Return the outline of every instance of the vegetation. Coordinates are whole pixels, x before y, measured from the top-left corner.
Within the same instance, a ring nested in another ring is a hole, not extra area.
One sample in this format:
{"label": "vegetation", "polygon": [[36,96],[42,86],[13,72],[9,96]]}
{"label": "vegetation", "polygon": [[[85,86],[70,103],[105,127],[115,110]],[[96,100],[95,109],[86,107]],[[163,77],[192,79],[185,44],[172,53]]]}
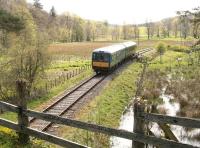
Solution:
{"label": "vegetation", "polygon": [[166,45],[165,47],[164,43],[159,43],[157,46],[157,52],[159,53],[160,57],[160,63],[162,63],[162,56],[164,53],[166,49]]}
{"label": "vegetation", "polygon": [[[76,118],[80,120],[94,123],[110,127],[115,127],[117,128],[119,124],[121,114],[124,110],[124,107],[128,105],[135,93],[136,88],[134,84],[135,84],[137,77],[140,72],[142,67],[140,63],[134,63],[130,65],[123,72],[119,72],[113,79],[111,82],[104,87],[100,95],[96,97],[86,106],[81,110],[79,116],[78,114]],[[109,145],[109,136],[102,135],[97,133],[96,134],[73,128],[66,128],[68,129],[63,128],[65,129],[60,129],[60,133],[67,138],[84,144],[92,147],[96,147],[97,145],[101,147],[108,147]],[[64,132],[62,132],[67,130],[69,132],[65,133]]]}
{"label": "vegetation", "polygon": [[22,145],[18,142],[16,133],[13,132],[13,131],[6,128],[0,126],[0,142],[1,148],[13,148],[11,147],[20,148],[44,148],[51,147],[49,146],[42,141],[37,140],[33,141],[27,145],[26,146]]}
{"label": "vegetation", "polygon": [[[161,101],[160,97],[163,92],[163,88],[167,87],[165,93],[174,96],[174,101],[180,103],[180,110],[178,115],[186,117],[200,118],[200,114],[198,110],[193,110],[193,112],[189,112],[193,108],[198,108],[200,100],[199,99],[199,84],[198,86],[199,80],[199,62],[198,49],[195,53],[185,52],[185,50],[179,51],[167,50],[165,55],[163,55],[163,62],[161,65],[158,58],[149,65],[148,70],[145,76],[145,84],[143,90],[142,98],[143,98],[149,101],[149,103],[159,104]],[[164,113],[166,112],[161,112]]]}
{"label": "vegetation", "polygon": [[[44,11],[40,0],[34,0],[33,5],[28,3],[24,0],[0,0],[0,96],[0,100],[5,100],[17,104],[15,84],[17,80],[25,80],[28,84],[26,90],[27,95],[30,99],[29,108],[35,108],[40,106],[38,110],[42,110],[41,104],[46,104],[54,96],[60,92],[76,84],[88,76],[92,75],[92,71],[88,70],[73,78],[57,86],[50,89],[47,94],[43,92],[35,92],[36,89],[41,91],[41,87],[78,67],[88,66],[91,62],[91,53],[93,49],[112,44],[126,40],[133,40],[138,42],[139,49],[149,47],[154,47],[158,42],[163,41],[157,45],[157,53],[161,56],[153,61],[149,65],[143,92],[141,96],[147,99],[152,103],[158,102],[163,87],[167,85],[167,93],[175,96],[176,100],[180,102],[181,106],[180,115],[199,118],[199,110],[192,113],[187,111],[194,107],[199,108],[199,76],[200,50],[199,46],[200,42],[200,33],[199,29],[200,15],[200,8],[198,7],[191,11],[183,11],[177,12],[178,17],[169,18],[156,22],[146,21],[146,23],[137,25],[133,24],[114,25],[110,24],[106,21],[101,22],[99,21],[86,20],[78,16],[69,13],[57,14],[54,5],[49,12]],[[117,128],[123,108],[128,104],[135,92],[135,82],[138,74],[141,70],[141,64],[136,64],[132,64],[115,78],[112,82],[105,87],[102,94],[94,99],[81,113],[77,118],[83,120]],[[108,138],[99,134],[87,133],[81,130],[69,129],[69,134],[65,136],[73,140],[92,146],[109,146]],[[14,147],[18,145],[15,134],[0,126],[0,144],[4,147]],[[15,121],[16,117],[14,114],[7,113],[0,116]],[[43,145],[35,143],[36,147],[42,147]],[[168,75],[172,77],[168,81]],[[187,46],[194,47],[191,49]]]}

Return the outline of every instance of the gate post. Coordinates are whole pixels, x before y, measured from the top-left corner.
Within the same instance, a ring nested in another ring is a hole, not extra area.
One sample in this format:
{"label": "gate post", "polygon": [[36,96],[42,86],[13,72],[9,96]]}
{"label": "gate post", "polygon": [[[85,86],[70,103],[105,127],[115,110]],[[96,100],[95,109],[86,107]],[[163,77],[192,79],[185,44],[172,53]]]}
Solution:
{"label": "gate post", "polygon": [[[143,119],[142,121],[142,119],[138,117],[142,111],[143,113],[145,109],[145,105],[144,102],[140,101],[142,100],[136,99],[134,103],[134,109],[133,107],[134,115],[134,119],[133,132],[137,134],[141,134],[144,135],[145,131],[144,133],[145,129],[145,123]],[[134,141],[134,140],[133,138],[132,144],[132,148],[144,148],[145,144],[140,142]]]}
{"label": "gate post", "polygon": [[23,113],[24,112],[22,111],[27,109],[27,102],[26,98],[27,94],[26,96],[27,91],[26,89],[27,85],[26,81],[22,80],[18,80],[17,82],[16,80],[16,86],[18,95],[19,103],[19,107],[18,120],[18,124],[20,128],[21,131],[18,133],[19,137],[19,142],[24,145],[29,143],[29,135],[24,133],[23,134],[23,129],[24,127],[28,127],[29,122],[28,120],[28,116],[27,116]]}

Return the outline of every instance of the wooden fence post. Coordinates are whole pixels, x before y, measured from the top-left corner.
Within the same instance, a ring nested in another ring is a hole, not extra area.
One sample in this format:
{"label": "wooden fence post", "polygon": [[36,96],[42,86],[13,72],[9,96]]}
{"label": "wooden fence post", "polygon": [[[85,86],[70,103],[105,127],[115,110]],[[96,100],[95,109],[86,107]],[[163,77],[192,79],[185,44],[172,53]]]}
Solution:
{"label": "wooden fence post", "polygon": [[66,74],[61,75],[63,76],[63,78],[64,82],[63,83],[66,81]]}
{"label": "wooden fence post", "polygon": [[[134,109],[133,107],[134,113],[134,121],[133,132],[136,133],[144,135],[145,125],[144,119],[143,121],[140,117],[139,119],[138,117],[141,112],[144,112],[145,108],[145,107],[144,103],[137,99],[134,103]],[[144,148],[145,144],[140,142],[134,141],[133,139],[132,144],[132,148]]]}
{"label": "wooden fence post", "polygon": [[48,85],[49,84],[45,83],[46,94],[48,91]]}
{"label": "wooden fence post", "polygon": [[[26,98],[27,94],[26,96],[27,91],[26,89],[27,85],[26,81],[22,80],[18,80],[17,82],[16,80],[16,85],[18,96],[19,102],[19,106],[20,110],[18,114],[18,123],[21,129],[21,131],[23,131],[23,130],[24,127],[28,127],[29,122],[28,120],[28,116],[23,113],[24,112],[22,111],[27,109],[27,102]],[[29,136],[28,134],[24,134],[23,132],[19,132],[19,142],[24,145],[29,143]]]}
{"label": "wooden fence post", "polygon": [[[168,125],[164,123],[158,123],[159,126],[163,131],[165,135],[165,138],[179,142],[178,141],[178,139],[177,138],[171,130],[169,125]],[[156,105],[152,105],[152,113],[158,113],[158,111],[156,107]]]}

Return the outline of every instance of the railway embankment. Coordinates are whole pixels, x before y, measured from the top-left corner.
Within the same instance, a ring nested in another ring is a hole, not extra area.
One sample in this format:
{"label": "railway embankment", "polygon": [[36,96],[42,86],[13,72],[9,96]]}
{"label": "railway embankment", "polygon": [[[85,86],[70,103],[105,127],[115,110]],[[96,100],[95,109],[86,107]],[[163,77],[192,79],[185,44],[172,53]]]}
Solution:
{"label": "railway embankment", "polygon": [[[123,111],[125,106],[127,106],[135,92],[136,88],[135,86],[135,82],[142,68],[142,67],[141,63],[137,63],[135,62],[131,64],[127,67],[127,68],[121,71],[117,71],[112,75],[115,75],[110,77],[111,81],[105,85],[103,89],[99,94],[99,96],[95,97],[90,103],[81,109],[75,118],[80,120],[107,126],[112,127],[116,127],[118,126],[121,114]],[[64,127],[59,130],[60,134],[64,136],[64,137],[90,146],[95,147],[95,145],[99,144],[104,147],[108,147],[109,145],[109,138],[104,135],[91,133],[85,131],[67,127]],[[68,131],[67,133],[62,131]]]}
{"label": "railway embankment", "polygon": [[[113,127],[117,127],[119,126],[121,114],[131,100],[135,93],[136,88],[136,84],[135,84],[142,69],[142,63],[134,63],[130,65],[126,69],[122,71],[108,84],[105,87],[100,95],[93,100],[85,107],[84,107],[76,117],[77,119],[90,122],[108,126]],[[146,97],[149,103],[156,103],[158,104],[163,102],[158,99],[162,92],[162,86],[166,85],[167,77],[169,73],[177,72],[174,70],[187,68],[183,66],[188,66],[188,54],[184,52],[176,52],[171,50],[166,52],[163,56],[163,60],[162,64],[159,57],[150,62],[150,64],[148,67],[147,74],[148,78],[145,78],[144,83],[145,87],[141,97]],[[74,129],[66,127],[60,130],[60,134],[66,135],[65,137],[78,142],[82,143],[86,145],[94,147],[98,145],[105,147],[109,147],[110,145],[109,138],[104,135],[91,133],[81,130]],[[62,133],[67,130],[69,133]],[[178,59],[182,59],[181,63]]]}

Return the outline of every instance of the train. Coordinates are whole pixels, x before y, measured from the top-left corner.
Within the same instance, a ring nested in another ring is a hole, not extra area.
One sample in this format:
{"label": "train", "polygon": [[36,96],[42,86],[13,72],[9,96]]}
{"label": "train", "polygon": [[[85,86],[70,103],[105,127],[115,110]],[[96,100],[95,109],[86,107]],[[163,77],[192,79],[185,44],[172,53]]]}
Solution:
{"label": "train", "polygon": [[93,50],[92,55],[92,66],[93,70],[97,73],[103,73],[112,71],[115,68],[121,63],[132,56],[136,53],[137,44],[134,42],[130,41],[128,42],[120,43],[113,45],[101,48],[100,48]]}

